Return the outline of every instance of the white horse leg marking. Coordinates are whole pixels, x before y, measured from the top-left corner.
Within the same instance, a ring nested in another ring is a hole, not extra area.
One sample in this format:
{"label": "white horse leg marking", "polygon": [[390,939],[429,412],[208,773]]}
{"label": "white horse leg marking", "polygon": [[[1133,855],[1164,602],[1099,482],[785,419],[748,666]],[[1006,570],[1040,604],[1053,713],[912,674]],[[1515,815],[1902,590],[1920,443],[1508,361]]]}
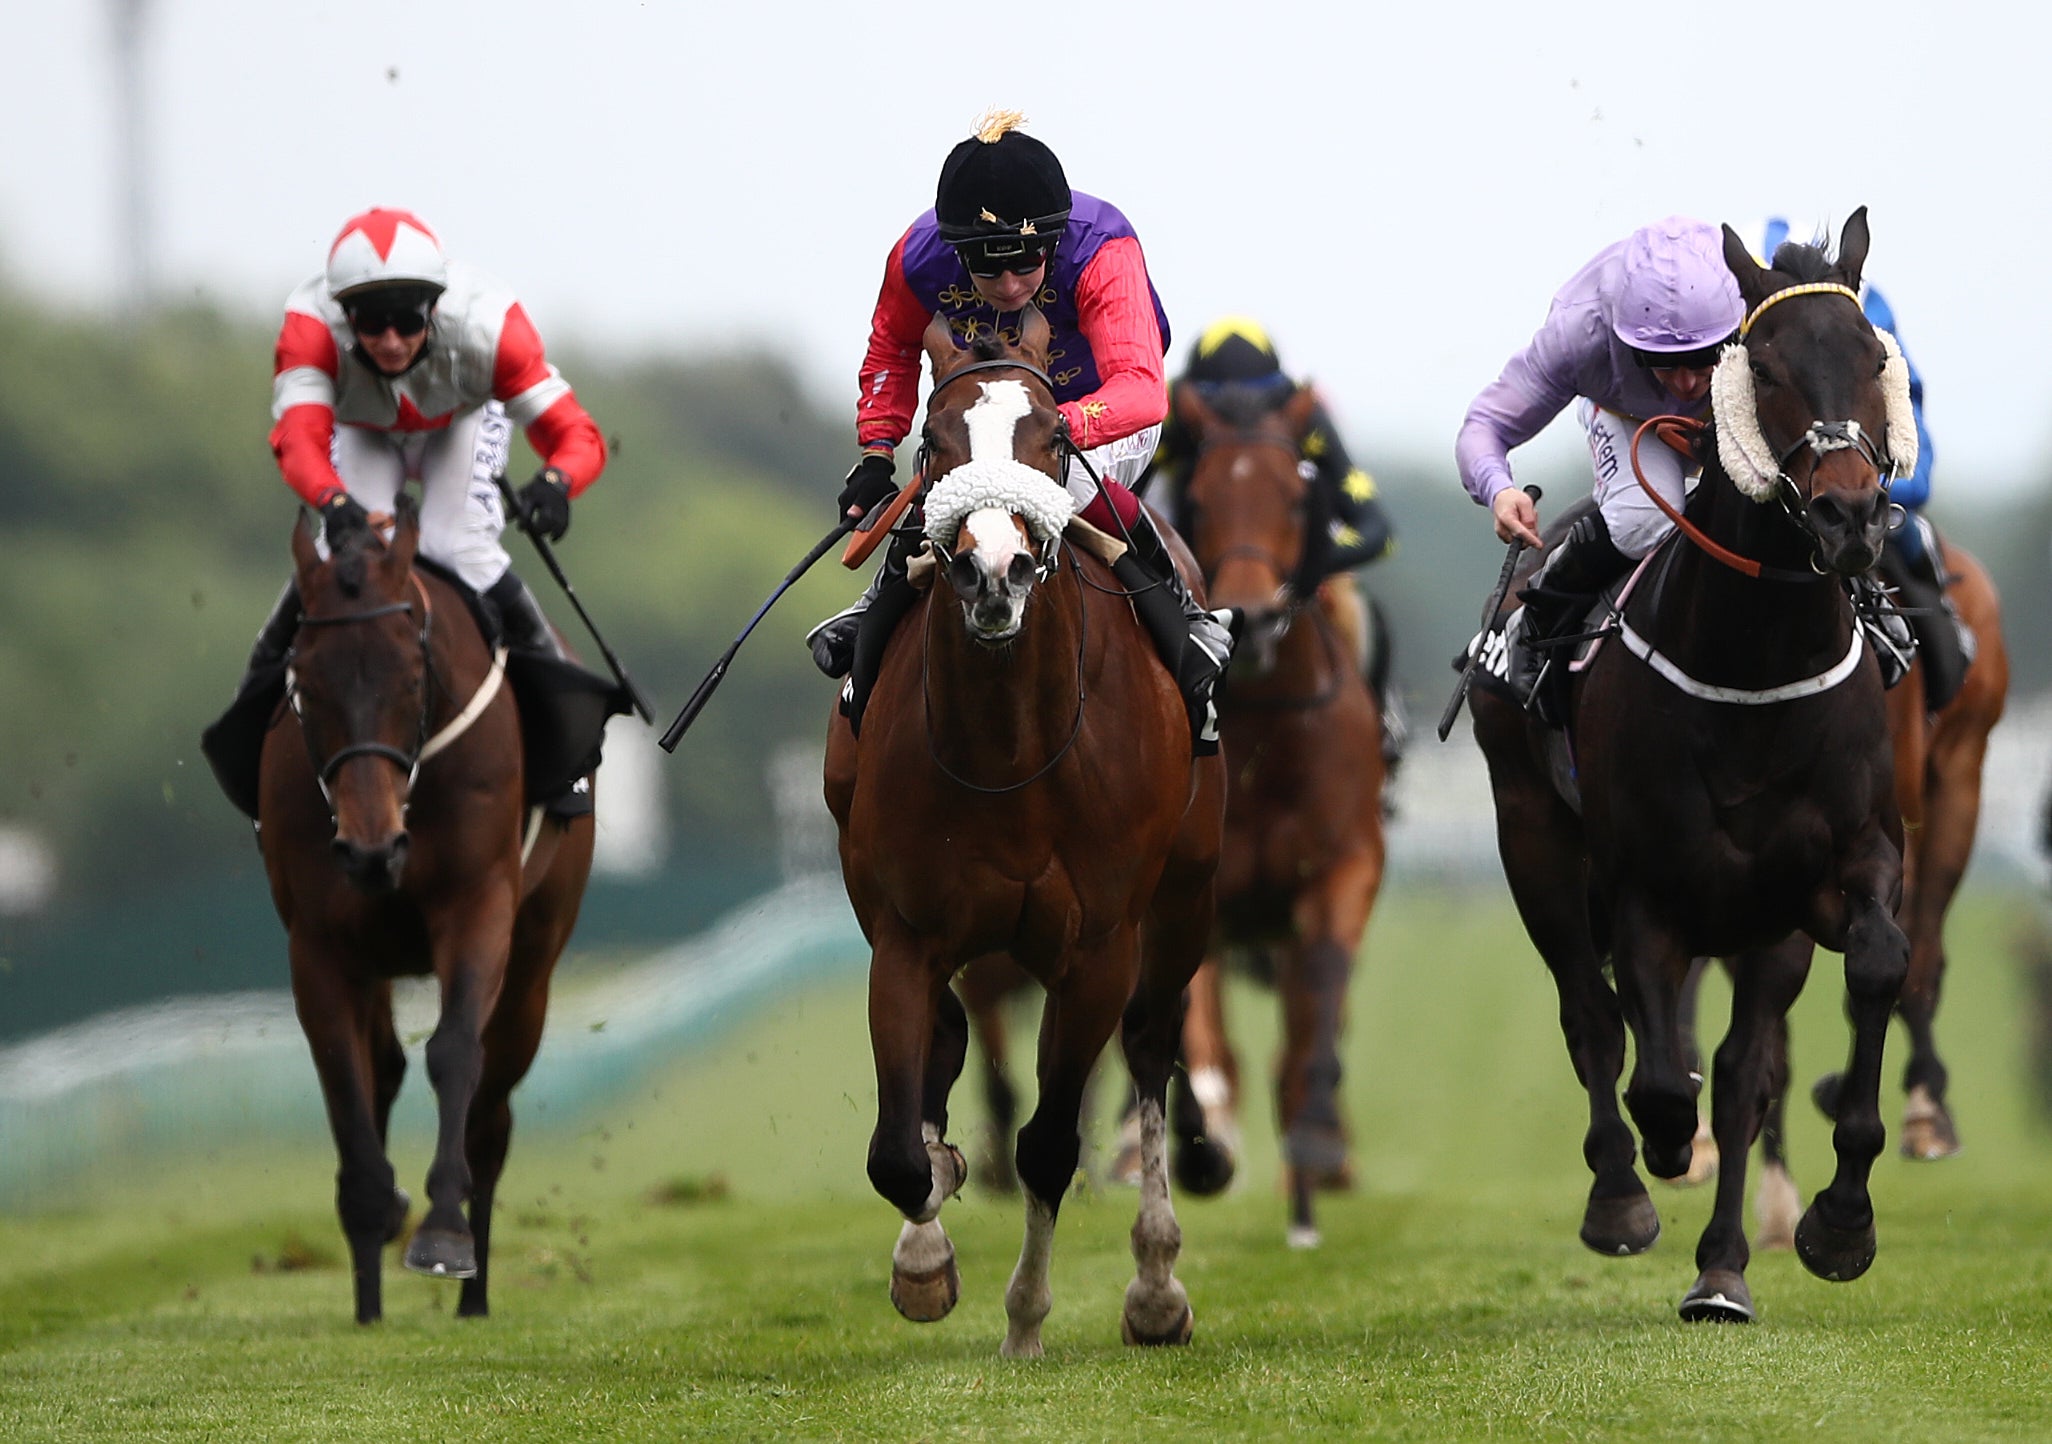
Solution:
{"label": "white horse leg marking", "polygon": [[956,1152],[942,1141],[938,1128],[930,1122],[922,1124],[923,1137],[929,1157],[932,1182],[929,1194],[920,1211],[911,1221],[919,1225],[934,1221],[945,1201],[960,1191],[964,1178]]}
{"label": "white horse leg marking", "polygon": [[1042,1357],[1041,1325],[1051,1308],[1049,1276],[1055,1219],[1052,1209],[1033,1194],[1030,1188],[1026,1190],[1025,1230],[1021,1253],[1005,1294],[1008,1329],[1000,1354],[1011,1359],[1031,1359]]}
{"label": "white horse leg marking", "polygon": [[892,1255],[894,1270],[901,1274],[920,1276],[930,1275],[942,1269],[953,1256],[953,1245],[937,1219],[921,1223],[904,1222]]}
{"label": "white horse leg marking", "polygon": [[1189,1072],[1189,1086],[1193,1097],[1202,1110],[1206,1135],[1211,1143],[1237,1162],[1240,1151],[1240,1133],[1236,1115],[1236,1104],[1227,1075],[1218,1066],[1206,1066]]}
{"label": "white horse leg marking", "polygon": [[1796,1226],[1803,1210],[1799,1191],[1785,1165],[1771,1162],[1763,1166],[1754,1199],[1756,1227],[1753,1247],[1759,1251],[1794,1249]]}
{"label": "white horse leg marking", "polygon": [[1137,1265],[1136,1276],[1126,1292],[1122,1332],[1128,1342],[1187,1342],[1189,1309],[1186,1292],[1172,1272],[1183,1242],[1169,1193],[1165,1121],[1161,1101],[1149,1097],[1140,1104],[1142,1181],[1140,1209],[1131,1234],[1132,1252]]}

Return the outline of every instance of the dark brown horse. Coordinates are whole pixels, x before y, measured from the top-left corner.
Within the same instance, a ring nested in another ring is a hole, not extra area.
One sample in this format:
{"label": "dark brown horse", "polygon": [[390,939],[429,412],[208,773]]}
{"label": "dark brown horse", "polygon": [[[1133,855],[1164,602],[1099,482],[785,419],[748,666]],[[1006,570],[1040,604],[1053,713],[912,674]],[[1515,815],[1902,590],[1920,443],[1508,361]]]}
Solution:
{"label": "dark brown horse", "polygon": [[[1284,1014],[1276,1081],[1293,1247],[1318,1244],[1311,1192],[1349,1181],[1350,1167],[1340,1108],[1340,1038],[1351,971],[1382,879],[1384,761],[1379,708],[1361,673],[1357,639],[1344,637],[1332,603],[1359,602],[1347,576],[1319,588],[1316,546],[1324,533],[1297,458],[1317,398],[1307,387],[1287,399],[1224,393],[1214,407],[1193,387],[1180,387],[1175,404],[1198,450],[1181,495],[1180,518],[1215,605],[1243,609],[1242,635],[1220,697],[1221,729],[1230,740],[1227,824],[1218,877],[1217,949],[1253,949],[1267,955]],[[1183,1044],[1192,1098],[1204,1111],[1204,1134],[1224,1147],[1237,1137],[1238,1065],[1225,1031],[1219,959],[1213,957],[1193,982]]]}
{"label": "dark brown horse", "polygon": [[1853,1045],[1833,1138],[1839,1169],[1797,1226],[1797,1250],[1812,1272],[1837,1281],[1864,1273],[1877,1247],[1868,1177],[1885,1138],[1877,1100],[1888,1019],[1907,972],[1909,944],[1893,917],[1902,889],[1902,834],[1882,685],[1841,578],[1864,575],[1878,559],[1887,518],[1883,470],[1911,447],[1906,384],[1855,296],[1869,238],[1863,209],[1846,224],[1836,262],[1812,249],[1784,247],[1776,258],[1788,271],[1762,269],[1727,227],[1725,255],[1751,313],[1719,372],[1714,430],[1687,517],[1695,537],[1672,539],[1624,611],[1625,628],[1575,681],[1570,733],[1547,732],[1498,693],[1476,696],[1473,724],[1490,766],[1501,856],[1520,912],[1559,989],[1563,1032],[1591,1108],[1584,1152],[1595,1176],[1580,1234],[1599,1253],[1640,1253],[1656,1240],[1660,1222],[1634,1166],[1633,1136],[1616,1110],[1626,1024],[1637,1046],[1626,1099],[1653,1174],[1672,1178],[1688,1168],[1697,1112],[1678,1003],[1693,956],[1731,956],[1736,979],[1732,1025],[1716,1055],[1712,1121],[1726,1166],[1681,1312],[1685,1319],[1751,1319],[1743,1217],[1744,1157],[1766,1109],[1776,1030],[1806,977],[1812,940],[1843,954]]}
{"label": "dark brown horse", "polygon": [[[550,972],[573,926],[590,866],[593,819],[547,820],[524,809],[520,726],[502,669],[454,588],[413,565],[419,530],[411,503],[402,503],[389,546],[369,535],[349,539],[326,561],[303,526],[291,542],[304,618],[292,649],[288,691],[297,721],[277,721],[263,744],[259,810],[261,843],[275,905],[287,930],[296,1007],[318,1071],[340,1160],[336,1202],[353,1261],[357,1321],[381,1317],[381,1247],[402,1233],[409,1203],[385,1154],[387,1120],[406,1066],[392,1018],[391,979],[431,973],[440,982],[441,1018],[425,1049],[439,1112],[438,1140],[427,1180],[428,1212],[406,1248],[406,1266],[428,1275],[463,1279],[458,1313],[486,1314],[491,1210],[511,1131],[510,1092],[527,1070],[541,1038]],[[523,857],[523,822],[533,834]]]}
{"label": "dark brown horse", "polygon": [[[1959,690],[1938,714],[1925,712],[1920,661],[1888,696],[1897,793],[1905,830],[1904,897],[1899,916],[1911,946],[1908,976],[1895,1008],[1908,1033],[1910,1052],[1901,1082],[1906,1096],[1899,1147],[1905,1157],[1924,1161],[1950,1157],[1960,1146],[1947,1099],[1948,1073],[1936,1047],[1934,1025],[1946,963],[1943,925],[1970,858],[1979,816],[1983,764],[1990,732],[2003,713],[2010,671],[1996,590],[1979,561],[1961,546],[1943,545],[1947,591],[1979,644]],[[1774,1070],[1778,1082],[1761,1131],[1763,1169],[1755,1200],[1755,1248],[1793,1247],[1795,1189],[1787,1168],[1782,1114],[1789,1071],[1785,1060]],[[1720,1161],[1714,1143],[1706,1150],[1700,1128],[1691,1178],[1713,1177]],[[1813,1094],[1828,1114],[1834,1111],[1842,1080],[1835,1072],[1819,1080]]]}
{"label": "dark brown horse", "polygon": [[[909,1319],[942,1318],[960,1291],[953,1249],[936,1215],[963,1181],[964,1161],[947,1140],[947,1100],[966,1055],[967,1022],[948,980],[982,954],[1004,952],[1046,988],[1035,1114],[1019,1132],[1015,1165],[1026,1192],[1026,1241],[1006,1294],[1008,1357],[1039,1355],[1055,1217],[1079,1159],[1078,1113],[1090,1068],[1122,1019],[1126,1058],[1140,1089],[1150,1148],[1121,1330],[1129,1343],[1185,1342],[1192,1314],[1173,1267],[1181,1243],[1168,1192],[1164,1105],[1186,986],[1209,932],[1225,788],[1221,763],[1192,757],[1188,720],[1176,688],[1106,565],[1060,540],[1058,417],[1044,369],[1048,327],[1030,311],[1017,347],[992,342],[964,355],[936,328],[927,339],[936,385],[925,423],[927,530],[936,550],[930,590],[890,640],[857,739],[840,715],[830,723],[825,779],[851,902],[872,949],[869,1012],[880,1108],[867,1163],[872,1184],[906,1217],[893,1258],[892,1300]],[[959,516],[974,477],[978,502]]]}

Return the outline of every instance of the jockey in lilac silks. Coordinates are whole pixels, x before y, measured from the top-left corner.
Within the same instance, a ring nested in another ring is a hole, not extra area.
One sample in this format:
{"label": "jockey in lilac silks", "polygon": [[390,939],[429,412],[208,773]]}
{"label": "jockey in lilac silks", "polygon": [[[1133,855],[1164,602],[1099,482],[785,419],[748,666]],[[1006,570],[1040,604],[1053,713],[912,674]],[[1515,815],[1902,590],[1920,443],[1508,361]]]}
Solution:
{"label": "jockey in lilac silks", "polygon": [[[1035,306],[1051,328],[1048,375],[1068,434],[1090,467],[1071,456],[1062,479],[1084,520],[1131,543],[1114,569],[1184,696],[1200,756],[1217,748],[1211,693],[1232,649],[1228,622],[1198,606],[1182,583],[1151,517],[1130,491],[1153,455],[1168,408],[1164,359],[1170,329],[1131,222],[1110,202],[1072,191],[1053,151],[1019,130],[1017,113],[999,112],[953,149],[942,166],[934,208],[918,217],[889,253],[860,379],[856,437],[862,452],[837,498],[837,516],[860,516],[894,493],[894,450],[913,429],[923,335],[938,315],[963,347],[992,337],[1015,341],[1023,308]],[[906,576],[907,547],[894,539],[872,584],[855,605],[821,623],[808,638],[818,665],[828,676],[850,676],[843,700],[858,709],[890,633],[917,596]]]}

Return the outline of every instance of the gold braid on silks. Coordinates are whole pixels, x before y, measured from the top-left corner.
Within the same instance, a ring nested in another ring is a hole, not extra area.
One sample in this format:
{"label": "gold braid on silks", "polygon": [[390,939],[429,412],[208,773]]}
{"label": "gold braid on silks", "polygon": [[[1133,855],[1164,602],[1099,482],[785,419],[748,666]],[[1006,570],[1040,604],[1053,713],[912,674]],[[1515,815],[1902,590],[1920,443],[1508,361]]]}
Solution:
{"label": "gold braid on silks", "polygon": [[[1763,299],[1743,321],[1736,340],[1724,348],[1712,377],[1711,396],[1720,464],[1743,495],[1761,504],[1774,498],[1784,478],[1780,464],[1759,426],[1750,359],[1744,340],[1764,312],[1780,302],[1806,295],[1839,295],[1859,303],[1858,293],[1850,287],[1826,281],[1789,286]],[[1908,366],[1894,337],[1883,328],[1873,328],[1887,356],[1880,377],[1886,416],[1884,451],[1893,477],[1914,472],[1919,449],[1910,391]],[[1826,441],[1817,430],[1824,423],[1814,423],[1808,441],[1819,452],[1856,443],[1852,441]],[[1842,422],[1859,437],[1857,422]]]}

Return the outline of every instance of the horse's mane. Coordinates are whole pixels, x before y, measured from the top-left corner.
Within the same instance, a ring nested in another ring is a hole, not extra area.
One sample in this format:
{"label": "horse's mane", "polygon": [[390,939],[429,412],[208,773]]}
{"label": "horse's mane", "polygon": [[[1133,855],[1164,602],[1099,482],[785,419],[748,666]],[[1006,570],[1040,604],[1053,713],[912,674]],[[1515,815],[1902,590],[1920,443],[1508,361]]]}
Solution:
{"label": "horse's mane", "polygon": [[1782,243],[1776,250],[1771,262],[1771,269],[1790,276],[1798,283],[1822,282],[1829,279],[1836,263],[1824,245],[1790,240]]}
{"label": "horse's mane", "polygon": [[1221,383],[1203,388],[1204,400],[1224,421],[1237,428],[1252,428],[1276,412],[1292,397],[1295,388],[1267,383],[1238,381]]}
{"label": "horse's mane", "polygon": [[368,531],[348,533],[331,552],[336,582],[345,596],[352,598],[360,597],[367,578],[368,550],[370,539]]}

